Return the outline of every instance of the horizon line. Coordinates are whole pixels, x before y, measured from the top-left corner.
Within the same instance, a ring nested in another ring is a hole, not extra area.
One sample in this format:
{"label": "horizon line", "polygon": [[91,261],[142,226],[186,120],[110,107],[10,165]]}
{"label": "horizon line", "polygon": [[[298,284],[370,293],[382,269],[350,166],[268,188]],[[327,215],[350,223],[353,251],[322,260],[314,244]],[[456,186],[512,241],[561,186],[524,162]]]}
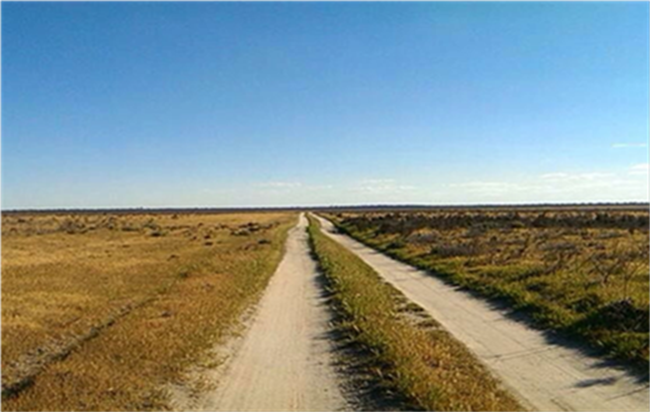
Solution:
{"label": "horizon line", "polygon": [[200,211],[204,212],[215,211],[227,212],[234,211],[277,211],[337,209],[428,209],[479,208],[501,208],[505,207],[513,208],[548,207],[601,207],[614,206],[642,207],[650,208],[650,201],[605,201],[601,202],[551,202],[529,203],[487,203],[465,204],[365,204],[339,205],[325,205],[307,206],[303,205],[285,206],[195,206],[147,207],[143,206],[123,207],[108,207],[36,208],[28,208],[0,209],[0,213],[68,213],[81,212],[85,213],[120,212],[159,212],[177,212]]}

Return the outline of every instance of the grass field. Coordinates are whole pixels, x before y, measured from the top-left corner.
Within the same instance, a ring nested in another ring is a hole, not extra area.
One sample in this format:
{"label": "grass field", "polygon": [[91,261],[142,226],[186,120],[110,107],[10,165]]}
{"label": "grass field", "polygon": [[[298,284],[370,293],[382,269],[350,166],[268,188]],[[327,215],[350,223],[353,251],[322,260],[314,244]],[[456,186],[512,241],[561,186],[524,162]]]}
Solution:
{"label": "grass field", "polygon": [[280,260],[287,231],[295,223],[296,213],[191,214],[96,214],[9,214],[2,217],[2,361],[3,410],[141,410],[165,408],[167,400],[162,385],[183,379],[183,372],[188,366],[200,361],[203,351],[210,348],[250,303],[258,297]]}
{"label": "grass field", "polygon": [[352,340],[363,346],[371,356],[374,372],[381,382],[391,390],[405,395],[415,407],[428,410],[523,410],[522,406],[501,388],[491,376],[463,345],[454,339],[445,331],[418,306],[409,302],[400,292],[380,279],[379,275],[355,255],[321,233],[316,220],[310,219],[309,235],[313,251],[333,293],[336,308],[343,319],[339,327]]}
{"label": "grass field", "polygon": [[648,210],[573,210],[569,209],[540,211],[520,210],[473,210],[454,210],[395,212],[335,213],[326,214],[340,229],[359,240],[391,256],[423,269],[429,270],[455,284],[461,285],[489,297],[505,299],[514,307],[529,312],[540,326],[564,331],[581,337],[594,344],[604,348],[611,354],[647,366],[648,352],[649,269],[648,264]]}

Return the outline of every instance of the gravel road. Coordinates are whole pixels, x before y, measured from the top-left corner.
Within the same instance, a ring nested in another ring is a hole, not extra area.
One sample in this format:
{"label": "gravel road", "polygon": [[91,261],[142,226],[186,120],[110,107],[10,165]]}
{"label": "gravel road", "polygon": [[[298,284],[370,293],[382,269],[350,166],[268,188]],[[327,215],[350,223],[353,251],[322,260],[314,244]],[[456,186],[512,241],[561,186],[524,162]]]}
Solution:
{"label": "gravel road", "polygon": [[262,298],[249,328],[234,355],[226,364],[217,388],[203,404],[201,409],[239,411],[298,411],[330,411],[350,409],[342,393],[340,379],[333,365],[334,357],[332,342],[328,339],[331,317],[318,285],[316,265],[310,254],[306,230],[307,222],[305,216],[301,214],[298,225],[289,232],[285,255]]}

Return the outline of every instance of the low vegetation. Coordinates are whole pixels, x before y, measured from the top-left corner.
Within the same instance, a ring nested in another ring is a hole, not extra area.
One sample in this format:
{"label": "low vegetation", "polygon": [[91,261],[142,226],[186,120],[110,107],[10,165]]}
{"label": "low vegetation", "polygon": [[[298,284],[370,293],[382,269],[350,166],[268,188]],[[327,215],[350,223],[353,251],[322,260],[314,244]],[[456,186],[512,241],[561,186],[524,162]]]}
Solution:
{"label": "low vegetation", "polygon": [[134,410],[163,409],[167,407],[167,395],[161,388],[169,382],[182,382],[186,368],[200,361],[203,355],[224,333],[248,305],[257,299],[280,260],[288,229],[295,223],[296,215],[285,213],[196,214],[125,214],[95,213],[91,214],[5,214],[2,218],[2,377],[4,410]]}
{"label": "low vegetation", "polygon": [[488,297],[504,299],[515,308],[528,311],[539,326],[570,333],[601,347],[611,354],[647,367],[648,355],[649,321],[648,210],[555,210],[533,211],[474,209],[400,212],[340,213],[327,215],[338,228],[357,239],[393,257],[436,274],[451,282],[468,288]]}
{"label": "low vegetation", "polygon": [[405,395],[415,407],[427,410],[522,410],[522,408],[491,376],[463,345],[455,340],[418,306],[409,302],[401,293],[380,278],[374,271],[355,255],[320,232],[317,220],[310,219],[309,233],[312,249],[334,295],[335,305],[343,320],[340,326],[350,338],[362,345],[373,357],[374,373],[391,389]]}

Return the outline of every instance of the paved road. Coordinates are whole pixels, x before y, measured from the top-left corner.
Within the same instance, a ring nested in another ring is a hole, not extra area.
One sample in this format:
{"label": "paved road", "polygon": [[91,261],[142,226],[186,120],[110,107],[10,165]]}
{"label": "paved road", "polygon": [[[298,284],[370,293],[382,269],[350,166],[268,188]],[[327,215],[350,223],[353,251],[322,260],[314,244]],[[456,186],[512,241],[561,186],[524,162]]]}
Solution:
{"label": "paved road", "polygon": [[319,218],[325,233],[360,257],[385,279],[399,289],[411,300],[424,308],[453,335],[462,342],[517,396],[532,409],[548,411],[564,410],[587,411],[646,411],[650,409],[648,381],[639,381],[624,371],[604,364],[601,359],[588,356],[582,352],[564,345],[548,342],[543,333],[509,317],[508,313],[451,286],[424,272],[390,258],[342,234],[338,234],[330,221]]}

